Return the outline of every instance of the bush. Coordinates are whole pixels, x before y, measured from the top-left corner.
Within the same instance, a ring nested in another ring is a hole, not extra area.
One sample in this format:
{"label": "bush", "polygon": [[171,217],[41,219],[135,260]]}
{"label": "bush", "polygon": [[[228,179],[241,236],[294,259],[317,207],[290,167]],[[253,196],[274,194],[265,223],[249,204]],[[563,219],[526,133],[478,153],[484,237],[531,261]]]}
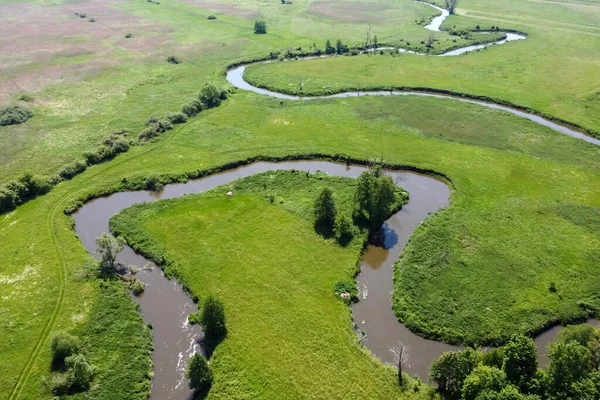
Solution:
{"label": "bush", "polygon": [[209,20],[214,20],[218,18],[214,15],[210,15],[206,18]]}
{"label": "bush", "polygon": [[7,106],[0,108],[0,126],[12,125],[19,124],[23,123],[33,116],[33,113],[28,109],[20,105],[13,105],[11,106]]}
{"label": "bush", "polygon": [[32,102],[34,99],[34,97],[28,94],[24,93],[19,96],[18,100],[26,102]]}
{"label": "bush", "polygon": [[201,90],[199,95],[199,99],[205,108],[211,108],[219,106],[222,100],[226,98],[226,92],[219,88],[211,82],[206,82],[203,86]]}
{"label": "bush", "polygon": [[354,225],[349,218],[342,214],[338,214],[335,219],[334,227],[333,229],[335,237],[338,243],[342,245],[345,245],[351,241],[354,235],[355,231]]}
{"label": "bush", "polygon": [[53,363],[56,367],[65,364],[66,358],[77,354],[81,348],[81,344],[78,338],[64,331],[55,331],[51,339],[51,348]]}
{"label": "bush", "polygon": [[146,123],[147,127],[138,135],[138,139],[142,141],[146,141],[167,131],[173,129],[171,122],[165,119],[161,120],[155,117],[149,117]]}
{"label": "bush", "polygon": [[93,23],[94,21],[95,23],[95,19],[93,18],[89,18],[88,21]]}
{"label": "bush", "polygon": [[[354,282],[342,281],[337,281],[334,286],[334,293],[341,298],[348,304],[358,301],[358,290]],[[344,296],[345,293],[349,294],[349,296]]]}
{"label": "bush", "polygon": [[168,112],[165,118],[170,122],[173,124],[185,123],[187,120],[187,115],[182,112]]}
{"label": "bush", "polygon": [[200,324],[201,317],[201,313],[199,312],[195,312],[197,313],[193,313],[189,314],[188,319],[188,320],[191,325]]}
{"label": "bush", "polygon": [[59,176],[64,179],[67,180],[72,178],[78,174],[83,172],[87,168],[87,164],[83,161],[77,161],[77,162],[63,166],[59,171]]}
{"label": "bush", "polygon": [[145,290],[145,286],[144,282],[134,278],[129,282],[129,286],[135,296],[137,296],[141,295],[144,291]]}
{"label": "bush", "polygon": [[178,57],[172,56],[170,56],[166,59],[168,63],[173,64],[180,64],[181,62],[181,61]]}
{"label": "bush", "polygon": [[187,116],[188,117],[192,117],[198,114],[203,109],[203,105],[201,101],[194,99],[193,98],[190,102],[182,106],[182,108],[181,112]]}
{"label": "bush", "polygon": [[134,36],[130,33],[126,33],[128,34],[125,34],[125,38],[130,38]]}
{"label": "bush", "polygon": [[79,17],[81,18],[85,18],[88,16],[86,15],[88,14],[83,13],[79,14]]}
{"label": "bush", "polygon": [[145,185],[146,189],[152,191],[157,192],[162,190],[164,186],[159,176],[155,174],[149,176],[146,180]]}
{"label": "bush", "polygon": [[254,26],[254,33],[257,34],[266,34],[267,32],[267,26],[265,21],[261,20],[256,20]]}
{"label": "bush", "polygon": [[69,388],[80,391],[88,389],[93,378],[94,368],[90,365],[82,354],[76,354],[65,359],[67,370]]}
{"label": "bush", "polygon": [[210,387],[212,383],[212,374],[206,359],[196,352],[191,358],[186,371],[186,376],[188,380],[189,389],[203,391],[207,391]]}

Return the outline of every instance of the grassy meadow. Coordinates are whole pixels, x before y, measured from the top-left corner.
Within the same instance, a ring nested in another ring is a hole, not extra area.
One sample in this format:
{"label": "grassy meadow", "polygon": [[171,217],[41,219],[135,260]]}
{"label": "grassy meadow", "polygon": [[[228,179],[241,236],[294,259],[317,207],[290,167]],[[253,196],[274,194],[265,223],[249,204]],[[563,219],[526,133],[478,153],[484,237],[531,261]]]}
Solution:
{"label": "grassy meadow", "polygon": [[[334,294],[334,284],[339,281],[351,282],[363,244],[364,235],[358,235],[346,248],[319,236],[314,231],[313,203],[321,189],[328,187],[333,190],[339,212],[351,217],[355,182],[351,179],[299,172],[269,172],[234,182],[231,186],[217,188],[202,194],[131,207],[111,218],[111,229],[121,234],[137,248],[156,257],[165,257],[169,270],[181,278],[196,296],[202,298],[214,294],[225,303],[229,336],[216,348],[211,364],[215,377],[208,399],[251,398],[271,399],[290,398],[419,398],[421,394],[400,393],[393,368],[380,363],[358,344],[347,305]],[[235,193],[230,199],[224,195],[230,188]]]}
{"label": "grassy meadow", "polygon": [[427,57],[405,54],[393,57],[388,54],[381,56],[358,56],[350,60],[338,57],[311,61],[310,68],[303,62],[291,62],[264,64],[247,68],[245,75],[248,81],[256,85],[289,92],[298,92],[298,82],[303,82],[304,95],[338,92],[361,88],[394,87],[423,87],[448,90],[499,99],[536,110],[582,126],[589,131],[600,132],[600,8],[531,1],[509,1],[501,2],[464,0],[459,2],[458,15],[447,18],[441,29],[454,27],[473,29],[479,24],[482,30],[499,25],[501,29],[514,29],[528,33],[527,39],[497,46],[455,57]]}
{"label": "grassy meadow", "polygon": [[[134,181],[157,173],[166,177],[205,170],[252,157],[284,157],[314,154],[342,154],[359,159],[382,158],[388,163],[436,170],[453,181],[452,205],[416,231],[396,267],[395,311],[415,332],[453,342],[496,343],[512,332],[535,332],[551,323],[598,315],[600,149],[590,144],[565,136],[512,115],[446,99],[422,98],[356,98],[289,103],[237,91],[220,107],[208,110],[160,137],[57,185],[51,192],[0,216],[0,338],[0,399],[52,399],[43,381],[51,376],[48,337],[59,328],[87,337],[86,352],[99,370],[88,398],[143,398],[147,390],[149,334],[123,288],[80,277],[89,257],[72,229],[73,220],[62,212],[76,199],[122,188],[123,177]],[[104,3],[97,9],[89,2],[17,3],[0,1],[0,17],[27,12],[29,27],[46,26],[51,22],[72,29],[59,35],[59,44],[46,60],[34,58],[35,48],[4,58],[0,74],[3,102],[14,102],[22,92],[32,93],[34,117],[24,124],[0,128],[0,184],[28,169],[48,176],[96,146],[105,135],[125,128],[137,134],[147,117],[177,110],[209,80],[225,85],[221,68],[233,61],[292,47],[322,45],[328,35],[350,44],[363,41],[365,22],[344,19],[337,3],[238,1],[188,3],[165,0],[157,4],[144,1]],[[273,386],[293,396],[304,390],[348,389],[319,397],[355,399],[379,382],[376,393],[397,395],[389,384],[392,373],[357,347],[346,307],[331,296],[330,282],[349,272],[357,253],[318,239],[301,213],[273,206],[249,192],[225,206],[216,200],[190,198],[160,212],[164,230],[149,221],[147,229],[158,242],[163,241],[183,272],[196,282],[196,291],[246,288],[232,270],[222,277],[223,288],[209,286],[200,276],[226,264],[238,266],[241,255],[260,290],[256,295],[274,307],[265,283],[273,273],[281,284],[293,276],[297,288],[315,293],[311,304],[302,303],[297,292],[289,295],[296,314],[280,316],[306,328],[309,315],[323,316],[327,336],[311,337],[323,345],[312,355],[324,363],[333,356],[322,349],[330,345],[373,381],[333,368],[321,374],[323,386],[303,380],[318,374],[303,363],[290,366],[286,351],[296,354],[301,338],[292,332],[290,348],[264,349],[257,361],[285,372],[303,368],[295,383],[271,368],[262,372],[243,344],[258,336],[256,324],[245,321],[243,312],[232,315],[232,338],[213,356],[223,394],[245,393],[270,396],[275,392],[256,392],[265,373],[278,377]],[[475,2],[464,0],[448,23],[466,27],[496,25],[526,31],[529,39],[459,57],[357,56],[300,62],[277,63],[249,68],[246,75],[260,84],[293,89],[303,80],[305,92],[382,85],[426,86],[495,97],[546,112],[596,131],[600,129],[598,90],[598,10],[581,2],[554,4],[529,1]],[[434,10],[405,1],[354,3],[354,10],[373,16],[372,29],[382,40],[388,34],[418,41],[425,29],[413,21],[434,16]],[[196,234],[211,246],[225,246],[206,230],[209,223],[234,217],[235,224],[228,223],[232,243],[246,243],[252,251],[236,247],[236,253],[220,252],[211,260],[198,260],[208,249],[191,240]],[[228,294],[226,304],[233,309],[245,298],[253,315],[263,318],[249,292],[242,291],[240,299]],[[271,26],[268,35],[252,35],[253,19],[263,17]],[[307,266],[310,276],[278,268],[285,257],[295,260],[293,267]],[[177,242],[167,240],[178,220],[188,236]],[[261,253],[270,240],[280,244],[274,254]],[[169,54],[184,59],[178,66],[165,63]],[[97,22],[75,17],[73,12],[85,12]],[[259,223],[267,217],[278,230]],[[134,42],[126,42],[125,33],[132,30]],[[275,368],[270,357],[285,358]],[[182,224],[195,217],[200,225]],[[246,375],[232,381],[222,377]]]}

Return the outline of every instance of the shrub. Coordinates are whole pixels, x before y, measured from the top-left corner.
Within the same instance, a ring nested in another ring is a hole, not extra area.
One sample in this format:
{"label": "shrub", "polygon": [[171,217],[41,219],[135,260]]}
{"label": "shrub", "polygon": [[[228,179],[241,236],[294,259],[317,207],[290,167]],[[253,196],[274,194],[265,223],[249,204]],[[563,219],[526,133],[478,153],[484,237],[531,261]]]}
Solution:
{"label": "shrub", "polygon": [[218,18],[214,15],[210,15],[206,18],[209,20],[214,20]]}
{"label": "shrub", "polygon": [[80,16],[78,17],[82,18],[86,18],[88,16],[84,13],[82,13],[78,15]]}
{"label": "shrub", "polygon": [[148,190],[157,192],[162,190],[164,186],[159,176],[155,174],[149,176],[146,180],[145,184],[145,188]]}
{"label": "shrub", "polygon": [[197,313],[193,313],[189,314],[188,319],[188,320],[191,325],[200,324],[201,317],[201,313],[199,312],[195,312]]}
{"label": "shrub", "polygon": [[145,286],[144,282],[134,278],[129,282],[129,286],[135,296],[137,296],[141,295],[144,291],[145,290]]}
{"label": "shrub", "polygon": [[221,102],[226,96],[226,92],[219,88],[211,82],[206,82],[203,86],[201,90],[199,95],[199,99],[203,105],[207,108],[211,108],[219,106]]}
{"label": "shrub", "polygon": [[202,102],[196,99],[191,99],[190,102],[182,106],[182,113],[183,113],[189,117],[192,117],[198,114],[203,109],[203,105]]}
{"label": "shrub", "polygon": [[95,23],[95,19],[93,18],[89,18],[88,21],[93,23],[94,21]]}
{"label": "shrub", "polygon": [[173,64],[180,64],[181,62],[181,61],[178,57],[172,56],[170,56],[166,59],[168,63]]}
{"label": "shrub", "polygon": [[83,161],[77,161],[77,162],[63,166],[59,171],[59,176],[64,179],[67,180],[72,178],[78,174],[83,172],[87,168],[87,164]]}
{"label": "shrub", "polygon": [[130,38],[134,36],[130,33],[126,33],[128,34],[125,34],[125,38]]}
{"label": "shrub", "polygon": [[[355,283],[346,281],[337,281],[334,286],[334,293],[341,298],[348,304],[358,301],[358,291]],[[343,294],[347,292],[350,296],[346,298]]]}
{"label": "shrub", "polygon": [[18,100],[26,102],[32,102],[34,99],[34,97],[28,94],[24,93],[19,96]]}
{"label": "shrub", "polygon": [[110,135],[103,138],[103,144],[111,148],[115,155],[120,153],[127,152],[130,147],[129,142],[125,138],[118,136],[114,135]]}
{"label": "shrub", "polygon": [[59,396],[63,395],[67,393],[70,387],[69,377],[67,373],[60,373],[62,374],[57,374],[52,377],[51,385],[51,389],[54,394]]}
{"label": "shrub", "polygon": [[51,340],[51,348],[53,363],[54,364],[59,366],[65,364],[66,358],[76,354],[80,351],[81,345],[78,338],[64,331],[60,330],[53,333]]}
{"label": "shrub", "polygon": [[186,122],[187,120],[187,115],[182,112],[168,112],[165,118],[173,124],[177,124]]}
{"label": "shrub", "polygon": [[155,117],[149,117],[146,123],[147,127],[138,135],[138,139],[144,141],[148,140],[154,137],[159,135],[164,132],[172,129],[173,127],[169,121],[164,119],[160,120]]}
{"label": "shrub", "polygon": [[225,315],[223,302],[211,295],[204,302],[201,312],[200,323],[203,329],[207,343],[212,346],[225,336],[227,332]]}
{"label": "shrub", "polygon": [[206,359],[200,354],[196,353],[191,358],[186,371],[186,376],[188,380],[189,388],[193,390],[206,391],[209,389],[212,383],[212,374]]}
{"label": "shrub", "polygon": [[67,368],[68,383],[70,389],[75,389],[79,391],[88,389],[93,378],[94,368],[90,365],[82,354],[76,354],[65,359],[65,363]]}
{"label": "shrub", "polygon": [[23,123],[33,116],[33,113],[28,109],[20,105],[13,105],[11,106],[7,106],[0,108],[0,126],[12,125],[19,124]]}
{"label": "shrub", "polygon": [[342,245],[345,245],[351,241],[354,235],[355,231],[354,225],[349,218],[342,214],[338,214],[335,219],[334,227],[333,229],[335,237],[338,243]]}
{"label": "shrub", "polygon": [[265,21],[261,20],[256,20],[254,26],[254,33],[257,34],[266,34],[267,32],[267,26]]}

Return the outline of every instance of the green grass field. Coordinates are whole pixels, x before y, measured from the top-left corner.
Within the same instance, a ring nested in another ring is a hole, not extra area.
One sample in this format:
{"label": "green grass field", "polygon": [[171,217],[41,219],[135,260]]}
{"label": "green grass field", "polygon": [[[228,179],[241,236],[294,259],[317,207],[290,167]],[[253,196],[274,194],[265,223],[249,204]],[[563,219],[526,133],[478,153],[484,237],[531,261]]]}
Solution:
{"label": "green grass field", "polygon": [[[359,159],[382,158],[388,163],[430,169],[447,175],[453,182],[452,205],[415,232],[396,268],[395,310],[411,329],[425,335],[455,342],[498,342],[513,332],[534,332],[553,322],[597,314],[600,187],[600,152],[598,147],[562,135],[512,115],[440,98],[357,98],[291,103],[236,91],[221,107],[207,111],[166,134],[56,186],[51,192],[0,216],[0,338],[0,398],[52,398],[41,381],[50,376],[49,333],[61,328],[88,337],[89,358],[101,369],[90,398],[143,397],[148,380],[148,333],[122,287],[101,288],[97,281],[79,279],[78,272],[89,257],[73,231],[71,218],[62,211],[78,198],[120,188],[122,180],[194,172],[257,156],[282,157],[311,154],[342,154]],[[0,3],[1,16],[22,16],[31,28],[52,23],[68,27],[48,59],[36,59],[36,48],[15,52],[2,58],[1,78],[3,102],[15,101],[22,92],[32,93],[34,117],[25,124],[0,128],[0,184],[28,169],[48,176],[96,146],[104,135],[122,129],[139,132],[148,116],[178,110],[208,79],[226,85],[221,69],[230,62],[290,47],[322,45],[327,37],[351,43],[363,41],[366,22],[349,20],[351,10],[373,16],[372,29],[382,41],[388,34],[418,41],[426,31],[413,20],[432,17],[434,10],[405,1],[395,5],[390,2],[353,3],[345,9],[334,2],[314,3],[295,1],[293,5],[244,1],[191,4],[166,0],[156,4],[143,1],[109,3],[95,9],[91,3]],[[527,31],[529,39],[454,58],[365,56],[273,64],[248,68],[248,78],[281,88],[294,88],[303,80],[305,92],[382,85],[425,86],[493,97],[530,107],[599,131],[598,16],[597,6],[581,2],[554,4],[530,1],[475,2],[462,0],[457,14],[446,22],[461,27],[497,25]],[[264,265],[274,271],[283,256],[295,256],[299,265],[307,265],[305,248],[326,259],[347,260],[324,266],[323,275],[314,275],[316,292],[329,295],[331,279],[348,272],[357,255],[317,240],[304,219],[249,195],[230,211],[249,215],[231,234],[258,251],[249,253],[248,265]],[[347,389],[358,396],[377,382],[388,382],[392,373],[357,349],[345,306],[324,295],[314,301],[332,310],[328,323],[340,322],[335,331],[342,336],[319,338],[343,353],[346,360],[372,376]],[[253,393],[262,377],[243,348],[245,341],[257,335],[255,326],[237,316],[239,329],[213,359],[221,377],[234,364],[225,355],[240,355],[247,385],[236,392],[236,380],[220,379],[224,394]],[[289,245],[276,258],[257,253],[266,240],[290,238],[295,228],[303,233],[297,247]],[[264,210],[285,236],[265,227],[253,237],[243,234],[258,216],[250,206]],[[323,378],[335,388],[356,378],[348,372],[333,370]],[[277,389],[289,384],[290,396],[321,385],[277,380]],[[252,22],[261,15],[271,26],[268,35],[252,35]],[[168,253],[199,257],[182,242]],[[173,226],[181,215],[165,211],[163,226]],[[293,297],[294,306],[311,315],[319,312]],[[184,63],[174,66],[163,61],[169,54],[181,57]],[[73,15],[75,10],[96,17],[94,24]],[[233,273],[223,283],[235,288],[242,284]],[[226,252],[204,268],[231,261]],[[125,336],[140,338],[133,348],[121,338]],[[147,228],[158,241],[162,233],[154,225]],[[128,369],[127,386],[116,371]],[[321,393],[326,397],[342,398],[345,392]],[[259,362],[272,366],[270,356],[265,352]],[[135,42],[125,42],[124,34],[131,29]],[[180,265],[192,276],[194,263]],[[197,234],[196,227],[183,225],[189,235]],[[326,361],[331,354],[315,352],[314,356]],[[297,323],[303,315],[284,315]],[[217,21],[205,20],[208,14],[217,14]],[[208,290],[203,281],[193,290]],[[380,385],[382,396],[392,386]],[[211,205],[224,217],[227,210]],[[239,299],[227,298],[233,309]],[[303,288],[311,283],[298,276]],[[21,32],[3,19],[12,32]],[[548,291],[554,281],[557,293]]]}
{"label": "green grass field", "polygon": [[[336,281],[351,281],[363,244],[364,235],[359,235],[345,248],[314,233],[312,209],[317,193],[326,186],[334,191],[340,212],[350,216],[355,185],[353,180],[316,175],[306,176],[305,172],[264,174],[234,182],[234,197],[225,197],[228,186],[199,195],[133,207],[112,218],[110,227],[147,253],[167,259],[168,268],[190,287],[193,294],[203,298],[210,294],[218,296],[225,304],[229,333],[225,341],[217,347],[211,364],[216,377],[209,398],[334,398],[342,396],[353,398],[401,398],[393,368],[385,367],[359,346],[357,336],[352,329],[349,307],[333,293]],[[272,205],[268,199],[271,195],[276,199]]]}

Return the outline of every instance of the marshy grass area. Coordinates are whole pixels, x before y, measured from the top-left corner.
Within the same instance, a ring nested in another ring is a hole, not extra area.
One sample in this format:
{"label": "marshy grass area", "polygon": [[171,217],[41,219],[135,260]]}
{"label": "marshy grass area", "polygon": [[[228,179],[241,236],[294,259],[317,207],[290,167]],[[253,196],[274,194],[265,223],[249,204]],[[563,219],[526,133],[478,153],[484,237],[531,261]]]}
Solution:
{"label": "marshy grass area", "polygon": [[[43,382],[51,378],[49,336],[59,328],[84,337],[88,360],[98,368],[90,393],[72,395],[76,398],[146,398],[150,382],[150,333],[120,283],[81,277],[90,257],[73,231],[73,219],[63,212],[79,200],[119,190],[154,175],[164,180],[256,157],[310,157],[315,154],[372,160],[436,171],[452,180],[452,204],[416,231],[396,265],[395,312],[414,332],[451,342],[500,343],[513,332],[533,333],[550,324],[599,315],[600,148],[506,113],[448,99],[411,97],[371,97],[289,102],[234,90],[221,106],[204,111],[166,133],[54,186],[53,190],[0,216],[0,338],[0,399],[54,397]],[[25,103],[34,116],[22,124],[0,127],[0,185],[28,170],[48,176],[97,146],[107,134],[127,129],[135,138],[148,117],[180,110],[208,80],[226,88],[223,68],[230,63],[293,47],[323,47],[327,38],[353,45],[364,41],[366,21],[380,40],[426,40],[429,35],[420,21],[435,16],[435,9],[412,2],[269,2],[263,1],[179,2],[171,0],[104,3],[13,3],[0,1],[0,28],[20,35],[2,35],[21,47],[2,58],[0,85],[2,104]],[[313,187],[292,186],[274,194],[273,203],[253,191],[229,198],[209,193],[139,208],[141,221],[149,236],[166,251],[197,293],[214,292],[222,296],[231,315],[231,336],[220,345],[212,360],[217,378],[212,396],[347,398],[413,396],[396,390],[393,372],[358,347],[347,306],[333,296],[331,284],[351,276],[359,250],[355,242],[345,249],[315,235],[307,212]],[[245,76],[254,83],[283,90],[315,93],[381,86],[422,86],[498,98],[576,123],[591,131],[600,131],[598,52],[600,8],[583,2],[462,1],[443,27],[466,29],[496,26],[527,32],[529,38],[458,57],[367,55],[251,66]],[[48,57],[37,53],[41,32],[24,30],[52,23],[68,30],[47,41]],[[333,183],[343,205],[350,195],[350,182]],[[254,19],[267,20],[267,35],[252,34]],[[441,31],[436,46],[451,45],[453,36]],[[183,60],[177,65],[165,62],[169,55]],[[95,17],[93,25],[74,12]],[[358,12],[364,20],[350,18]]]}

